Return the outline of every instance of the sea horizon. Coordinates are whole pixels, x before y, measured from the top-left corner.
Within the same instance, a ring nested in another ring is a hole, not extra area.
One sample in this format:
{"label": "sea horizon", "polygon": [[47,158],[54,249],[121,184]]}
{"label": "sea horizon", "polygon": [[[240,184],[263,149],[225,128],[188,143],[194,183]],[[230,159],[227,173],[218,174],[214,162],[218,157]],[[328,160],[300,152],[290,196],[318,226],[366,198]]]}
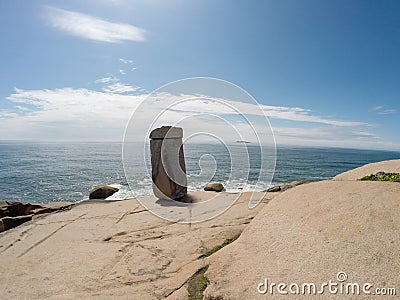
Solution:
{"label": "sea horizon", "polygon": [[[110,140],[56,140],[52,139],[47,140],[43,139],[4,139],[5,140],[0,139],[0,143],[47,143],[51,144],[72,143],[86,143],[91,144],[110,143],[114,144],[135,143],[142,143],[142,141],[132,141]],[[297,144],[285,144],[277,143],[275,148],[297,148],[326,149],[351,150],[372,151],[395,152],[400,153],[400,148],[376,147],[360,147],[338,146],[317,145]],[[206,144],[215,145],[219,143],[210,141],[206,142],[198,141],[194,141],[190,144]],[[255,142],[249,142],[245,145],[250,146],[261,146]],[[238,143],[235,141],[225,143],[228,145],[234,145]],[[146,143],[149,143],[149,140],[146,140]]]}
{"label": "sea horizon", "polygon": [[[128,186],[124,171],[122,159],[122,142],[77,141],[73,142],[41,141],[9,141],[0,141],[0,174],[3,179],[0,183],[0,200],[40,203],[63,201],[77,202],[87,199],[91,188],[99,184],[107,184],[117,187],[121,190],[109,198],[117,200],[143,196],[152,195],[152,183],[149,171],[142,163],[144,157],[133,157],[134,162],[137,166],[136,172],[132,175]],[[276,163],[274,173],[272,157],[268,156],[267,168],[260,174],[261,159],[258,145],[246,144],[250,162],[248,166],[237,164],[235,170],[231,170],[235,164],[229,161],[230,154],[234,160],[236,149],[241,149],[243,145],[230,145],[232,153],[228,153],[224,146],[211,143],[192,143],[184,146],[189,191],[200,191],[210,181],[223,182],[228,193],[238,193],[242,191],[263,191],[274,185],[289,183],[296,180],[312,180],[329,179],[340,173],[369,163],[400,158],[400,151],[327,147],[317,147],[278,145],[276,149]],[[131,143],[137,147],[141,147],[140,143]],[[208,155],[214,156],[215,160],[211,159]],[[146,162],[149,168],[149,157]],[[218,163],[214,169],[214,162]]]}

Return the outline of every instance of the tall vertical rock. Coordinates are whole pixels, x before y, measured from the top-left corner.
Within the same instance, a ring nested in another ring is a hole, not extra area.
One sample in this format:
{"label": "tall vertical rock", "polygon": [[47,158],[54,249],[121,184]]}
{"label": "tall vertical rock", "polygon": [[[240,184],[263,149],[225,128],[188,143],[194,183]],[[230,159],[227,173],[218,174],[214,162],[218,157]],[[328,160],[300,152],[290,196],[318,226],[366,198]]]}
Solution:
{"label": "tall vertical rock", "polygon": [[154,129],[150,134],[150,143],[151,157],[152,171],[153,191],[156,197],[162,199],[168,199],[179,200],[186,196],[187,192],[187,182],[183,148],[182,142],[183,132],[182,128],[169,126],[163,126],[160,128]]}

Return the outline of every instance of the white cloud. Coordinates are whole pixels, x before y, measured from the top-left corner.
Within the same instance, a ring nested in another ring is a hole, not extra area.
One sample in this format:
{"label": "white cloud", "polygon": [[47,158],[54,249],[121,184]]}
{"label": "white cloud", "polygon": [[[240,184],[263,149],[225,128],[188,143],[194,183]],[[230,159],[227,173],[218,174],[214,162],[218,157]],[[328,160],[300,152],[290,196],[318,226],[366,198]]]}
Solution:
{"label": "white cloud", "polygon": [[113,77],[104,77],[96,80],[95,79],[95,83],[108,83],[117,81],[119,80]]}
{"label": "white cloud", "polygon": [[125,75],[126,74],[125,70],[121,69],[120,68],[119,72],[121,75]]}
{"label": "white cloud", "polygon": [[[146,99],[147,94],[136,95],[122,94],[137,88],[117,83],[108,86],[108,90],[101,92],[85,89],[64,88],[60,89],[27,90],[17,89],[7,99],[15,105],[13,110],[0,110],[0,136],[4,139],[31,139],[86,140],[112,140],[121,141],[125,127],[133,111],[137,110],[136,118],[138,126],[134,131],[145,132],[150,128],[144,128],[146,124],[161,112],[165,108],[163,98],[174,102],[194,96],[188,95],[174,95],[166,93],[161,93],[151,98]],[[242,113],[260,117],[265,112],[275,119],[308,123],[307,128],[288,127],[274,127],[275,136],[279,144],[286,144],[354,147],[355,143],[359,147],[370,147],[385,146],[380,138],[372,133],[368,132],[368,124],[358,122],[333,120],[315,115],[309,110],[300,108],[261,106],[261,111],[255,104],[236,102],[224,99],[223,101],[234,105]],[[234,110],[215,102],[196,99],[189,102],[183,102],[162,114],[156,125],[173,124],[179,120],[185,129],[186,135],[200,131],[213,132],[232,140],[237,140],[237,134],[227,122],[231,122],[239,132],[248,136],[252,134],[250,129],[247,125],[235,118],[218,118],[230,114],[234,114]],[[146,107],[139,105],[145,99]],[[26,105],[33,109],[25,110]]]}
{"label": "white cloud", "polygon": [[383,110],[378,112],[378,114],[386,115],[389,114],[396,114],[397,112],[397,110],[393,109],[385,109]]}
{"label": "white cloud", "polygon": [[124,1],[126,0],[109,0],[110,3],[116,5],[120,5],[126,2]]}
{"label": "white cloud", "polygon": [[381,115],[396,114],[397,112],[397,110],[395,109],[388,109],[383,106],[384,105],[378,105],[380,106],[376,106],[371,109],[376,112],[376,113]]}
{"label": "white cloud", "polygon": [[140,87],[135,87],[127,84],[117,83],[103,87],[103,89],[102,90],[108,93],[124,93],[137,91],[139,88]]}
{"label": "white cloud", "polygon": [[289,128],[275,127],[274,130],[277,144],[291,145],[312,146],[335,147],[355,148],[378,149],[400,149],[400,145],[385,141],[380,137],[375,134],[361,130],[353,128],[329,126],[317,126],[319,127],[307,128]]}
{"label": "white cloud", "polygon": [[23,106],[17,105],[15,108],[20,111],[31,111],[31,109],[27,107]]}
{"label": "white cloud", "polygon": [[[80,140],[121,140],[124,128],[131,113],[144,98],[139,96],[112,94],[83,89],[64,88],[60,89],[27,90],[15,89],[15,93],[6,98],[16,105],[14,113],[10,114],[0,110],[0,136],[4,139],[33,139]],[[33,111],[20,111],[17,106],[26,104],[35,107]]]}
{"label": "white cloud", "polygon": [[[263,113],[270,118],[293,121],[316,123],[337,126],[367,126],[368,124],[362,122],[346,121],[336,120],[318,116],[317,115],[313,115],[311,110],[295,107],[285,107],[261,105],[257,106],[251,103],[236,102],[224,99],[218,99],[220,102],[210,101],[205,102],[204,100],[195,100],[181,104],[177,107],[173,107],[175,109],[188,112],[196,112],[200,111],[211,112],[221,112],[221,102],[235,106],[242,114],[259,114]],[[180,98],[187,98],[193,96],[187,95],[180,95]],[[228,109],[227,105],[222,109]]]}
{"label": "white cloud", "polygon": [[45,17],[53,27],[72,35],[92,40],[113,43],[118,43],[124,41],[132,41],[141,42],[145,41],[145,37],[146,31],[143,29],[129,24],[121,23],[116,23],[108,21],[89,15],[77,12],[51,7],[47,7]]}
{"label": "white cloud", "polygon": [[130,64],[130,65],[134,64],[134,61],[132,60],[121,58],[120,57],[119,61],[125,64]]}
{"label": "white cloud", "polygon": [[313,115],[311,110],[300,108],[283,107],[265,106],[263,104],[262,108],[267,116],[271,118],[290,120],[293,121],[308,122],[338,126],[367,126],[368,124],[361,122],[348,121],[336,120],[315,115]]}

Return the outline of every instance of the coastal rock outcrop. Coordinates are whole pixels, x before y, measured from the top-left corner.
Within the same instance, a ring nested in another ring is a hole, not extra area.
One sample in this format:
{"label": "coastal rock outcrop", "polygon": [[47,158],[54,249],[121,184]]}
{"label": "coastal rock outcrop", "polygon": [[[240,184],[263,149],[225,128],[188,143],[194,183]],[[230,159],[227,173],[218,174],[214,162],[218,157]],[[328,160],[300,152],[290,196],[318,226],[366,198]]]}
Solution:
{"label": "coastal rock outcrop", "polygon": [[267,188],[267,192],[280,192],[281,191],[281,187],[279,186],[274,186],[272,187],[268,189]]}
{"label": "coastal rock outcrop", "polygon": [[2,218],[1,220],[2,226],[0,224],[0,233],[1,231],[1,227],[3,228],[3,232],[4,231],[11,229],[20,225],[24,223],[32,220],[32,215],[27,215],[25,216],[7,217]]}
{"label": "coastal rock outcrop", "polygon": [[345,181],[349,180],[353,181],[358,180],[364,177],[372,174],[376,174],[381,172],[384,173],[400,173],[400,159],[391,160],[369,164],[356,168],[335,176],[333,180],[338,181]]}
{"label": "coastal rock outcrop", "polygon": [[372,175],[365,176],[362,178],[359,179],[362,181],[385,181],[396,182],[400,182],[400,173],[388,173],[381,171],[374,174],[370,174]]}
{"label": "coastal rock outcrop", "polygon": [[117,188],[106,185],[97,185],[99,186],[95,186],[91,191],[89,197],[89,199],[105,199],[110,196],[119,191],[119,189]]}
{"label": "coastal rock outcrop", "polygon": [[270,192],[274,193],[278,192],[282,192],[297,186],[309,183],[320,181],[321,180],[298,180],[287,184],[285,184],[274,186],[266,190],[266,192]]}
{"label": "coastal rock outcrop", "polygon": [[73,203],[65,202],[58,202],[46,204],[37,204],[25,203],[13,201],[0,201],[0,232],[5,231],[18,226],[24,223],[32,220],[36,215],[53,212],[59,210],[65,209],[71,207]]}
{"label": "coastal rock outcrop", "polygon": [[[328,180],[299,186],[277,196],[256,216],[250,225],[234,243],[211,256],[208,270],[204,274],[209,283],[205,293],[205,299],[256,299],[260,298],[286,299],[291,298],[288,285],[285,289],[290,295],[279,294],[275,288],[272,296],[266,286],[266,277],[271,287],[271,282],[298,283],[314,282],[320,290],[322,283],[331,280],[338,282],[337,276],[345,272],[344,276],[348,276],[348,282],[372,282],[374,287],[389,288],[397,285],[399,281],[400,255],[400,242],[398,229],[400,225],[400,185],[388,182],[342,181],[332,181]],[[323,295],[317,296],[322,299],[334,299],[333,295],[326,289]],[[313,297],[308,294],[302,295],[292,295],[296,299],[309,299]]]}
{"label": "coastal rock outcrop", "polygon": [[[377,288],[398,288],[400,263],[399,221],[400,217],[400,185],[396,183],[362,181],[356,180],[345,181],[326,180],[299,186],[282,193],[258,193],[262,200],[256,208],[248,209],[252,194],[245,192],[240,194],[195,192],[187,194],[194,199],[193,203],[212,200],[219,204],[225,197],[236,201],[226,212],[206,221],[183,224],[159,218],[145,208],[135,199],[113,202],[84,201],[67,211],[38,218],[0,235],[0,272],[3,276],[0,282],[0,291],[10,299],[77,299],[128,299],[134,297],[138,299],[267,299],[314,299],[312,282],[314,283],[320,299],[334,299],[341,298],[358,299],[371,298],[368,294],[351,294],[353,283],[360,283],[360,293],[365,283],[373,283],[372,293]],[[154,203],[161,209],[174,211],[186,205],[176,202],[164,201],[151,196],[140,199],[146,203]],[[400,169],[400,159],[389,168],[382,168],[382,164],[367,170],[367,175],[383,170],[393,173]],[[332,282],[333,290],[343,284],[343,291],[350,287],[350,294],[331,294],[326,282]],[[271,296],[266,288],[266,280],[274,291]],[[398,295],[385,294],[385,299],[397,299]],[[30,282],[30,288],[20,288],[22,282]],[[291,296],[297,284],[300,288],[298,294]],[[280,295],[279,290],[288,291]],[[287,285],[278,287],[279,282]]]}
{"label": "coastal rock outcrop", "polygon": [[13,201],[0,201],[0,218],[7,217],[16,217],[18,216],[31,214],[31,211],[37,209],[43,208],[43,206],[36,204],[25,203]]}
{"label": "coastal rock outcrop", "polygon": [[222,183],[208,183],[204,188],[205,191],[211,191],[220,192],[224,190],[224,187]]}
{"label": "coastal rock outcrop", "polygon": [[[187,195],[198,200],[196,202],[213,200],[217,201],[229,198],[235,200],[235,204],[227,211],[208,221],[193,223],[189,227],[185,224],[163,220],[146,209],[135,199],[120,201],[84,201],[63,212],[46,215],[0,235],[0,272],[2,276],[0,283],[0,295],[7,295],[6,299],[144,299],[148,300],[167,299],[203,299],[193,298],[194,294],[201,295],[207,283],[203,275],[209,260],[212,256],[235,243],[236,238],[248,227],[253,218],[274,195],[257,194],[262,197],[262,203],[252,210],[247,207],[252,194],[245,192],[239,195],[220,193],[191,192]],[[165,201],[167,209],[175,209],[179,202]],[[159,201],[156,197],[150,196],[141,199],[146,203]],[[29,288],[20,288],[22,282],[29,282]]]}

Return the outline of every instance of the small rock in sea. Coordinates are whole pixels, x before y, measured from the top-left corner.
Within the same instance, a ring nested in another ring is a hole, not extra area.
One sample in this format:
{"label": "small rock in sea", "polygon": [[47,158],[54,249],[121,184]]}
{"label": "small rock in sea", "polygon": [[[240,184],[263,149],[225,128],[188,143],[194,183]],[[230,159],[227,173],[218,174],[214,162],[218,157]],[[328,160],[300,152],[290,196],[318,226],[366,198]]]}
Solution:
{"label": "small rock in sea", "polygon": [[97,185],[99,186],[95,186],[90,193],[89,198],[90,199],[104,199],[110,196],[119,191],[119,189],[117,188],[105,185]]}
{"label": "small rock in sea", "polygon": [[275,186],[273,187],[272,187],[268,189],[267,188],[267,192],[277,192],[281,191],[281,187],[279,186]]}
{"label": "small rock in sea", "polygon": [[224,185],[223,187],[222,183],[208,183],[204,188],[205,191],[211,191],[220,192],[224,190]]}

